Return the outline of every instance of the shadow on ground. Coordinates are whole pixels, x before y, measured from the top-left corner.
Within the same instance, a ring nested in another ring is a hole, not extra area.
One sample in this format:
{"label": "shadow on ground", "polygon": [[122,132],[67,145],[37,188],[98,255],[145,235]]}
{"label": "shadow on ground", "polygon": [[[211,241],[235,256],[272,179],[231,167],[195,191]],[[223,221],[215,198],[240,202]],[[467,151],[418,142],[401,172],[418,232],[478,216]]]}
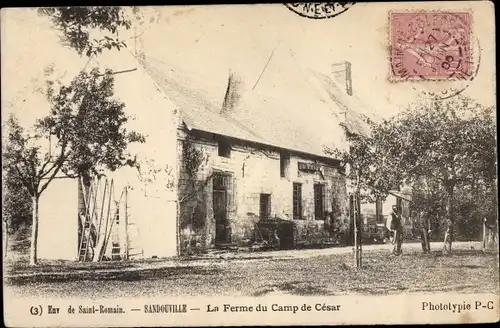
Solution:
{"label": "shadow on ground", "polygon": [[94,272],[90,270],[86,272],[80,272],[76,275],[70,273],[66,274],[55,274],[32,275],[26,276],[22,275],[18,275],[6,278],[5,283],[9,285],[19,285],[38,283],[63,283],[81,281],[81,282],[98,281],[113,281],[117,282],[124,281],[132,282],[136,281],[162,279],[171,279],[180,278],[188,274],[192,276],[207,275],[216,275],[221,270],[213,267],[209,268],[205,266],[192,266],[190,267],[179,267],[157,268],[145,269],[130,271],[129,270],[108,272],[104,271]]}
{"label": "shadow on ground", "polygon": [[327,296],[331,294],[329,290],[323,287],[319,286],[315,283],[306,281],[295,280],[276,284],[265,285],[260,289],[251,295],[256,297],[263,296],[275,293],[282,294],[291,294],[301,296]]}

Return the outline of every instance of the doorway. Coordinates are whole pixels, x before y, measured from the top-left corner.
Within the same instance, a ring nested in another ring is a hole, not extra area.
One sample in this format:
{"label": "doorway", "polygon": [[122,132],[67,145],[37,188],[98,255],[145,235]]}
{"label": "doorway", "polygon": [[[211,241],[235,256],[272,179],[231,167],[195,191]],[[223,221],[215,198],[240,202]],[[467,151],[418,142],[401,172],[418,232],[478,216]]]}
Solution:
{"label": "doorway", "polygon": [[231,243],[231,230],[228,217],[229,193],[231,190],[231,176],[219,174],[213,178],[213,210],[216,228],[215,231],[215,246]]}

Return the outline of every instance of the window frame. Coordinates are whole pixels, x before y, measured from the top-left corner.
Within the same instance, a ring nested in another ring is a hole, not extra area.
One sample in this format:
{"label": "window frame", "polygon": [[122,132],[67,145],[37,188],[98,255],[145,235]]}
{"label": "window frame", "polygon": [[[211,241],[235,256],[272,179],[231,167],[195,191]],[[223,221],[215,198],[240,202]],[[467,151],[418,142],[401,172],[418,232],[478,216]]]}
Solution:
{"label": "window frame", "polygon": [[303,220],[304,218],[302,214],[302,183],[294,182],[293,185],[292,201],[293,219],[296,220]]}
{"label": "window frame", "polygon": [[[314,216],[315,220],[323,220],[325,219],[325,215],[326,189],[325,184],[321,183],[314,183],[313,187],[314,207]],[[318,192],[318,186],[321,194],[319,199],[318,200],[317,190]],[[318,210],[317,205],[319,204],[320,206],[320,210],[318,214]]]}
{"label": "window frame", "polygon": [[[271,216],[271,194],[267,193],[261,193],[259,196],[259,218],[262,219],[269,219]],[[265,211],[267,215],[262,215],[264,211]],[[263,206],[265,202],[265,209]],[[265,200],[266,202],[263,201]]]}
{"label": "window frame", "polygon": [[231,153],[232,149],[231,145],[227,140],[223,140],[219,139],[218,141],[217,139],[217,144],[218,156],[221,157],[227,158],[231,158]]}

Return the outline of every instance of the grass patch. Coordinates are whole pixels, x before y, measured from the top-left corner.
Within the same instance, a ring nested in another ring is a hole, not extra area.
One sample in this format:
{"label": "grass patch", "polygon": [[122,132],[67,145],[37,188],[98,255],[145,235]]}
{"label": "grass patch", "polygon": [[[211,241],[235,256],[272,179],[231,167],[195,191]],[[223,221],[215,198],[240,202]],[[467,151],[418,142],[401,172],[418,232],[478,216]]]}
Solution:
{"label": "grass patch", "polygon": [[363,253],[363,269],[355,269],[352,252],[308,257],[290,255],[280,256],[275,253],[258,254],[246,253],[237,254],[222,252],[215,254],[188,256],[172,259],[149,259],[129,261],[112,261],[93,263],[86,263],[67,261],[40,261],[39,266],[28,266],[29,243],[25,241],[11,243],[11,251],[4,263],[6,288],[18,295],[38,295],[44,297],[100,297],[98,298],[213,295],[230,296],[301,295],[308,296],[325,296],[350,294],[379,295],[410,293],[457,292],[466,293],[499,292],[498,253],[485,253],[467,243],[457,244],[452,254],[444,256],[438,247],[430,254],[423,254],[418,247],[404,247],[404,254],[400,256],[389,255],[390,246],[369,249],[368,245]]}
{"label": "grass patch", "polygon": [[[39,267],[13,266],[17,274],[6,280],[8,288],[19,294],[42,295],[46,297],[64,297],[71,295],[82,297],[135,297],[211,295],[236,296],[262,296],[275,294],[321,296],[353,294],[379,295],[410,293],[457,292],[466,293],[499,292],[498,254],[484,253],[480,250],[456,249],[452,255],[444,256],[437,250],[429,254],[423,254],[417,249],[405,253],[401,256],[390,256],[388,250],[374,250],[363,253],[363,268],[359,270],[353,267],[353,254],[337,254],[303,258],[263,258],[253,261],[228,261],[217,259],[206,260],[206,266],[196,262],[179,261],[185,264],[181,267],[161,267],[162,259],[145,261],[86,263],[41,263]],[[46,274],[27,277],[21,273],[36,272],[37,269]],[[135,270],[124,270],[132,265]],[[64,268],[63,274],[55,272]]]}

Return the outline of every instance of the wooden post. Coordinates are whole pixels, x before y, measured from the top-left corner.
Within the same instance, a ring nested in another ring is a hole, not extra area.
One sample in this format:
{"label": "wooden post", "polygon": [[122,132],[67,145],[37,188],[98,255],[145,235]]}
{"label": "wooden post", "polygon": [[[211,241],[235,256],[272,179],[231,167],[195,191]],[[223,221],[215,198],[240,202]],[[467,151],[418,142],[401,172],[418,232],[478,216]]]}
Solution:
{"label": "wooden post", "polygon": [[361,244],[362,238],[362,232],[360,228],[361,224],[360,205],[360,175],[358,171],[356,178],[356,182],[355,191],[353,199],[353,203],[354,209],[353,213],[354,225],[354,239],[355,259],[356,267],[361,269],[362,265],[362,248]]}
{"label": "wooden post", "polygon": [[[106,236],[111,233],[111,226],[108,233],[108,225],[110,220],[114,221],[115,219],[114,215],[111,211],[111,204],[114,199],[114,190],[113,181],[112,179],[110,185],[108,193],[106,196],[107,180],[106,181],[103,197],[103,202],[102,207],[107,206],[105,218],[105,230],[101,235],[101,227],[102,217],[99,221],[99,229],[96,236],[96,242],[94,255],[93,262],[97,262],[101,261],[107,249],[107,241]],[[108,198],[107,204],[104,203],[107,195],[107,200]]]}
{"label": "wooden post", "polygon": [[360,206],[360,202],[359,193],[357,190],[354,195],[352,204],[353,208],[354,232],[354,257],[357,268],[361,268],[362,264],[362,256],[361,239],[362,241],[361,234]]}
{"label": "wooden post", "polygon": [[[97,239],[96,244],[97,244],[100,237],[101,232],[102,220],[103,222],[104,209],[106,202],[106,194],[108,187],[108,181],[106,178],[105,182],[104,189],[102,197],[101,207],[100,211],[100,215],[97,221],[98,225],[97,230]],[[108,209],[109,207],[109,200],[108,202]]]}
{"label": "wooden post", "polygon": [[180,256],[181,255],[181,251],[180,226],[180,201],[178,200],[176,200],[176,250],[177,256]]}
{"label": "wooden post", "polygon": [[129,258],[129,244],[128,223],[128,186],[125,187],[124,202],[124,212],[125,210],[124,217],[124,223],[123,221],[124,227],[125,236],[124,251],[124,260],[128,260]]}
{"label": "wooden post", "polygon": [[357,268],[362,268],[362,224],[360,206],[360,194],[358,190],[355,197],[356,207],[357,237],[356,243],[357,245]]}
{"label": "wooden post", "polygon": [[487,246],[487,234],[486,223],[486,219],[484,219],[482,220],[483,226],[483,251],[485,251]]}

